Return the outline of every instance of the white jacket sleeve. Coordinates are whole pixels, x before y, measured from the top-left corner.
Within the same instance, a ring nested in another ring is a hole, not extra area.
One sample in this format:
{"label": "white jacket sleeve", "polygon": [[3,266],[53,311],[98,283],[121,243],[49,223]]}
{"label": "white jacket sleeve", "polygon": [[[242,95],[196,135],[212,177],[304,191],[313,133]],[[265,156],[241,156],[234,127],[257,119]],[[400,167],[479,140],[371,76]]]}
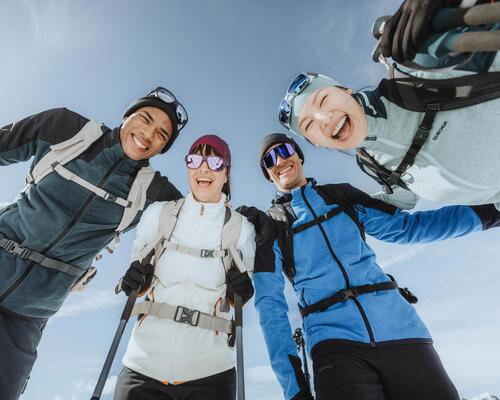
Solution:
{"label": "white jacket sleeve", "polygon": [[236,247],[242,254],[243,261],[245,265],[247,271],[250,277],[252,277],[254,268],[255,252],[256,251],[255,236],[256,235],[254,226],[244,217],[243,218],[240,236]]}
{"label": "white jacket sleeve", "polygon": [[167,202],[155,202],[146,209],[142,215],[139,224],[137,225],[136,236],[132,247],[131,258],[131,262],[141,259],[141,250],[152,241],[154,240],[157,234],[161,210]]}

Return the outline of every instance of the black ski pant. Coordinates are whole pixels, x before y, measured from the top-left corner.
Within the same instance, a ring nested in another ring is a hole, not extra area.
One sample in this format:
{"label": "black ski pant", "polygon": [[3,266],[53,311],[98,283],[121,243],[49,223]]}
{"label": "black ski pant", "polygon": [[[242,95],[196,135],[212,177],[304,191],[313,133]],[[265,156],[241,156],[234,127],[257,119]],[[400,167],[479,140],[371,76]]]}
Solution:
{"label": "black ski pant", "polygon": [[234,368],[227,371],[199,379],[175,385],[169,385],[124,367],[118,378],[115,390],[114,400],[236,400],[236,374]]}
{"label": "black ski pant", "polygon": [[314,382],[317,400],[421,400],[425,399],[440,400],[459,400],[458,393],[443,367],[439,357],[431,343],[415,342],[383,343],[374,347],[360,343],[350,342],[326,341],[320,343],[314,347],[311,355],[313,360]]}
{"label": "black ski pant", "polygon": [[40,341],[47,319],[29,319],[21,318],[0,309],[0,398],[3,400],[17,400],[23,391],[28,379],[34,363],[37,357],[37,353],[36,349]]}

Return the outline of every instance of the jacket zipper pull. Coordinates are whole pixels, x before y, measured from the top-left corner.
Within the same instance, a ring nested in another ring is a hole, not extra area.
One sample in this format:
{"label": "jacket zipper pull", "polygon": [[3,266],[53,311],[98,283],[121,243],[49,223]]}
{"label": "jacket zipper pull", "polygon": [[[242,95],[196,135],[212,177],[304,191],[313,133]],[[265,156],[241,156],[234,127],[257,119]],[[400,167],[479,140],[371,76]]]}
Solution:
{"label": "jacket zipper pull", "polygon": [[202,203],[200,211],[200,216],[202,216],[204,212],[204,206]]}

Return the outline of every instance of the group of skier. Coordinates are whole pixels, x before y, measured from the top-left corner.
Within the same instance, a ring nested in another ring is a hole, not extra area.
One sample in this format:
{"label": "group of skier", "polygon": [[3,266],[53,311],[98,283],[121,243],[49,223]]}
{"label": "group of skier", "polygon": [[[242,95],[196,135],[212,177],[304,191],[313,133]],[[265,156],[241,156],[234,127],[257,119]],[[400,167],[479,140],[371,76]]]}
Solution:
{"label": "group of skier", "polygon": [[[461,6],[458,0],[406,0],[386,25],[381,41],[382,54],[404,64],[411,61],[434,67],[439,63],[456,67],[439,72],[424,72],[397,65],[375,90],[355,93],[325,75],[304,72],[292,81],[279,108],[279,119],[283,126],[317,146],[356,150],[358,165],[380,183],[384,190],[372,196],[346,183],[320,184],[304,175],[304,152],[288,133],[272,133],[263,138],[257,161],[264,177],[275,185],[277,194],[267,212],[248,206],[230,208],[231,150],[223,139],[215,135],[201,136],[185,153],[189,190],[185,197],[167,179],[149,166],[149,158],[167,152],[189,120],[185,108],[172,92],[160,86],[132,103],[124,112],[122,124],[113,130],[66,109],[54,109],[37,114],[0,129],[0,165],[34,159],[27,178],[28,185],[14,202],[0,209],[0,393],[5,400],[19,399],[36,358],[36,350],[48,319],[57,312],[70,292],[86,285],[96,272],[89,265],[102,249],[123,232],[138,226],[130,264],[118,286],[126,294],[145,298],[132,309],[136,322],[123,361],[124,367],[116,384],[114,400],[157,399],[236,399],[235,327],[230,311],[240,298],[244,304],[254,297],[271,364],[287,400],[313,399],[292,334],[284,292],[285,277],[291,282],[298,300],[308,352],[314,369],[314,389],[317,399],[460,399],[433,346],[431,335],[412,304],[417,299],[382,270],[364,235],[399,244],[424,243],[458,237],[500,226],[500,200],[499,159],[500,59],[497,52],[478,52],[464,60],[462,55],[442,56],[449,31],[425,43],[426,54],[417,53],[428,36],[430,21],[439,8]],[[449,204],[438,210],[409,213],[419,196]],[[480,29],[498,32],[500,24],[492,24]]]}

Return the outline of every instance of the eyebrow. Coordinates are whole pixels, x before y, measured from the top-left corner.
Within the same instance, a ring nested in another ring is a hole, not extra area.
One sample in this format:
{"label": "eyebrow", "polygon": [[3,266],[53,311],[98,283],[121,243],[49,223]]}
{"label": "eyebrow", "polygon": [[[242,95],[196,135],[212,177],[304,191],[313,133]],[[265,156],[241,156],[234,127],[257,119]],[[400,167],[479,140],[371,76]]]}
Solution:
{"label": "eyebrow", "polygon": [[148,121],[149,122],[153,122],[153,119],[150,113],[144,110],[143,109],[144,114],[146,114]]}
{"label": "eyebrow", "polygon": [[[144,110],[142,111],[147,115],[147,119],[149,123],[153,122],[154,120],[150,113]],[[159,128],[160,132],[168,138],[170,138],[170,133],[163,128]]]}

